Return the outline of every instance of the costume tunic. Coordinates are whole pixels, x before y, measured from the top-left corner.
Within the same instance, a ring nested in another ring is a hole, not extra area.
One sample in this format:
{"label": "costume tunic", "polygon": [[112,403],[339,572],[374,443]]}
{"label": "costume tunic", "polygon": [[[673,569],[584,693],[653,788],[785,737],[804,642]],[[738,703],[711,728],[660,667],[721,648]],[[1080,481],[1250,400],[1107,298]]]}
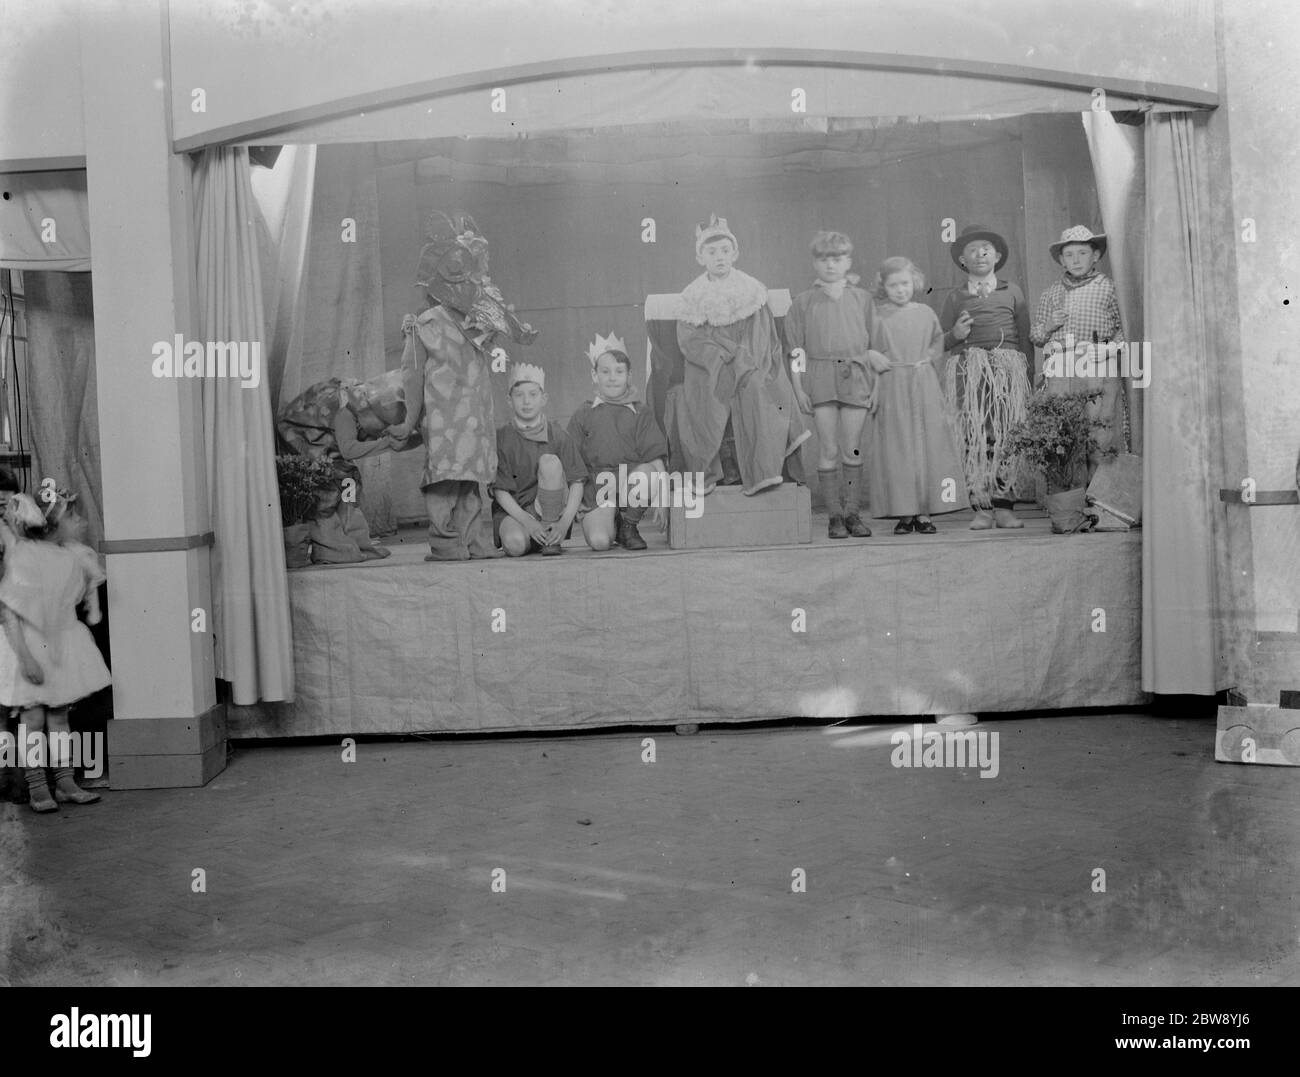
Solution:
{"label": "costume tunic", "polygon": [[[524,436],[512,421],[498,428],[496,439],[499,464],[494,487],[510,493],[523,510],[531,511],[538,492],[538,463],[543,454],[553,454],[559,459],[563,468],[566,493],[569,485],[580,481],[586,483],[588,478],[587,469],[575,443],[560,425],[547,420],[546,441],[534,441]],[[505,513],[498,505],[497,513]]]}
{"label": "costume tunic", "polygon": [[5,577],[0,583],[0,601],[21,619],[25,641],[34,659],[42,666],[43,684],[33,684],[23,676],[17,653],[0,630],[0,704],[16,707],[44,706],[61,707],[76,702],[111,684],[111,676],[87,627],[77,619],[76,606],[105,579],[96,559],[45,541],[15,541],[5,528]]}
{"label": "costume tunic", "polygon": [[[939,514],[964,509],[968,501],[961,458],[953,434],[935,363],[943,357],[943,330],[932,308],[913,301],[901,307],[891,302],[873,304],[871,334],[874,348],[887,354],[893,368],[878,376],[876,418],[870,459],[872,511],[874,517],[898,517]],[[946,482],[953,500],[942,500]]]}
{"label": "costume tunic", "polygon": [[869,407],[873,376],[866,364],[866,355],[872,340],[869,329],[871,298],[865,290],[846,284],[838,299],[818,285],[795,297],[785,320],[786,337],[790,348],[802,348],[808,360],[802,383],[814,406],[830,402],[859,407]]}
{"label": "costume tunic", "polygon": [[811,435],[796,405],[773,316],[767,305],[767,290],[759,281],[733,268],[726,277],[714,282],[704,273],[682,291],[683,315],[677,326],[678,343],[686,361],[679,428],[683,456],[688,470],[704,473],[707,486],[723,478],[719,454],[728,419],[732,421],[738,467],[746,495],[781,484],[784,459]]}
{"label": "costume tunic", "polygon": [[601,472],[609,471],[617,475],[620,463],[630,468],[658,459],[667,463],[668,457],[667,441],[648,405],[640,401],[629,404],[613,404],[598,398],[580,405],[569,423],[569,433],[580,453],[592,480],[584,487],[584,508],[595,508],[596,481]]}

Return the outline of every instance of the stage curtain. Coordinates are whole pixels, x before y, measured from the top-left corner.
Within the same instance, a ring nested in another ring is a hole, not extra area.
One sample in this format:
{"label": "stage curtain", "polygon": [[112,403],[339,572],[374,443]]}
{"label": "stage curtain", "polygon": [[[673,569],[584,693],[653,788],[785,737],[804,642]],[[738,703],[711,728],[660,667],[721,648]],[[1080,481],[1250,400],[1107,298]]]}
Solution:
{"label": "stage curtain", "polygon": [[[1110,113],[1089,111],[1081,114],[1095,175],[1103,228],[1107,236],[1107,252],[1120,306],[1125,340],[1140,341],[1144,339],[1143,286],[1143,263],[1145,243],[1145,189],[1143,131],[1140,127],[1118,124]],[[1142,417],[1144,392],[1126,381],[1134,452],[1142,453]]]}
{"label": "stage curtain", "polygon": [[257,230],[263,292],[263,304],[268,332],[264,354],[266,378],[273,407],[278,410],[287,357],[295,346],[300,353],[305,312],[301,299],[305,269],[316,165],[315,146],[285,146],[272,168],[250,168],[250,181],[258,209]]}
{"label": "stage curtain", "polygon": [[92,542],[103,536],[102,496],[91,280],[90,273],[30,272],[23,272],[29,361],[26,370],[18,371],[24,396],[23,434],[32,455],[31,486],[34,490],[47,475],[78,494],[78,505],[88,522]]}
{"label": "stage curtain", "polygon": [[85,169],[43,172],[2,174],[0,180],[5,196],[0,202],[0,269],[88,272],[90,268],[89,220]]}
{"label": "stage curtain", "polygon": [[[212,559],[217,676],[230,682],[236,704],[292,699],[294,689],[291,626],[275,467],[269,388],[264,377],[254,387],[244,386],[238,378],[205,378],[203,392],[208,491],[216,539]],[[205,149],[194,167],[199,331],[203,341],[265,341],[266,335],[257,248],[253,225],[256,216],[246,148]]]}
{"label": "stage curtain", "polygon": [[1208,207],[1203,122],[1184,112],[1148,116],[1145,127],[1146,227],[1144,332],[1153,343],[1153,374],[1146,394],[1143,541],[1143,690],[1161,694],[1211,695],[1224,686],[1218,632],[1214,570],[1216,521],[1220,518],[1209,462],[1218,458],[1219,428],[1216,357],[1210,351],[1210,320],[1218,307],[1209,291]]}

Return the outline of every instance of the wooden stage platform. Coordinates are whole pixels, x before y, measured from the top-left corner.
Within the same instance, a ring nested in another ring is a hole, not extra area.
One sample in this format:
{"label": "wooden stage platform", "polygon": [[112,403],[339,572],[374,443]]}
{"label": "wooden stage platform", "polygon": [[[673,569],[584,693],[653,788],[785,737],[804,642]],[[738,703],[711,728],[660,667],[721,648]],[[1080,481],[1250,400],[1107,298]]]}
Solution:
{"label": "wooden stage platform", "polygon": [[893,536],[893,521],[872,520],[873,538],[827,540],[825,514],[814,514],[811,544],[719,550],[671,550],[664,535],[644,524],[648,551],[595,553],[571,538],[563,556],[426,564],[423,531],[409,528],[386,540],[394,556],[364,565],[311,567],[290,573],[297,696],[292,703],[230,708],[229,729],[233,738],[432,732],[473,733],[813,717],[896,716],[1132,706],[1147,701],[1140,688],[1141,532],[1053,536],[1041,511],[1026,510],[1024,529],[971,532],[969,511],[935,518],[938,535]]}

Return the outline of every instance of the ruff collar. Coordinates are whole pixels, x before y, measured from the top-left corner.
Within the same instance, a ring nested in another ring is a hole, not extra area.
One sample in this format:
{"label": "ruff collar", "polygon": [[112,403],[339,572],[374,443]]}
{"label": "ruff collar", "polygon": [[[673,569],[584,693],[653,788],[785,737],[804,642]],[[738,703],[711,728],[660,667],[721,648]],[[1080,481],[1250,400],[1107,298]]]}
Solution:
{"label": "ruff collar", "polygon": [[681,321],[691,325],[727,326],[750,316],[766,305],[768,296],[766,287],[759,281],[734,268],[720,281],[711,280],[706,272],[689,284],[682,292],[683,311]]}

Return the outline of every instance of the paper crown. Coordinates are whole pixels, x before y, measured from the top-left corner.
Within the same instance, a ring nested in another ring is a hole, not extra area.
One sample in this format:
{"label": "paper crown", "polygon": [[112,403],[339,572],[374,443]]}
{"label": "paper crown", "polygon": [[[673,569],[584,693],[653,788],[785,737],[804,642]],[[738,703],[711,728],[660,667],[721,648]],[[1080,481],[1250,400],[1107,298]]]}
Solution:
{"label": "paper crown", "polygon": [[611,351],[617,351],[627,355],[626,344],[622,339],[611,333],[608,337],[603,337],[598,333],[592,343],[587,350],[587,356],[593,367],[601,356]]}
{"label": "paper crown", "polygon": [[536,365],[525,363],[516,363],[512,369],[510,375],[510,389],[522,382],[535,382],[544,392],[545,388],[545,375],[543,370]]}
{"label": "paper crown", "polygon": [[738,253],[738,241],[730,229],[725,218],[721,218],[712,213],[707,226],[696,226],[696,251],[698,256],[706,243],[719,238],[726,238],[730,240]]}

